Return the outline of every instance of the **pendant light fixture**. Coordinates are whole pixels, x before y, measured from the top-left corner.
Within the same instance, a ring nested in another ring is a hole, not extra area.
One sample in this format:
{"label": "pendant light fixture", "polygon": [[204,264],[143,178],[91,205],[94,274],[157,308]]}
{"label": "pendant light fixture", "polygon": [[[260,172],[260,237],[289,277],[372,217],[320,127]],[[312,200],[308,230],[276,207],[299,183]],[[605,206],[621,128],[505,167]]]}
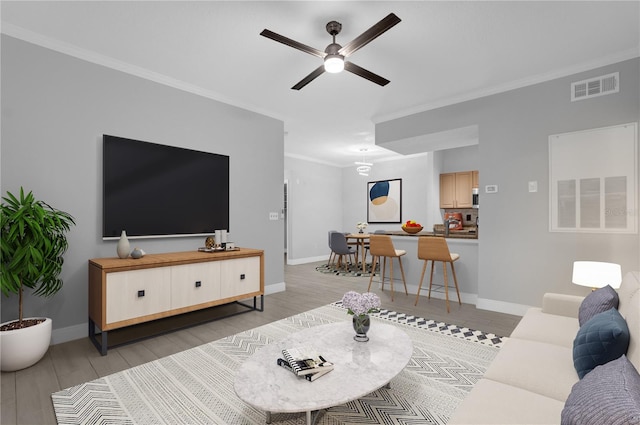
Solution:
{"label": "pendant light fixture", "polygon": [[373,164],[374,163],[366,162],[365,153],[369,150],[366,148],[361,148],[360,151],[361,151],[363,156],[363,160],[354,162],[357,166],[356,170],[358,174],[364,176],[368,176],[369,171],[370,171]]}

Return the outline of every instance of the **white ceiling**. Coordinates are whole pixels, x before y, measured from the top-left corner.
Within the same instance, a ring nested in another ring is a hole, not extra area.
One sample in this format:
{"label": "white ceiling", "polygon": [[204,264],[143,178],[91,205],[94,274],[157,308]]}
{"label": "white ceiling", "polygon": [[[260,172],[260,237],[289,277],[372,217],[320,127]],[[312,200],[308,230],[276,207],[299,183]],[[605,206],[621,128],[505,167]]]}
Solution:
{"label": "white ceiling", "polygon": [[[283,120],[285,124],[285,154],[341,166],[352,165],[354,160],[362,160],[360,149],[369,148],[367,159],[382,160],[400,155],[375,146],[374,123],[443,105],[530,84],[639,56],[640,3],[636,1],[537,2],[433,1],[250,2],[240,1],[147,1],[21,2],[1,1],[2,32],[17,37]],[[333,19],[344,25],[336,40],[343,46],[392,11],[403,21],[351,56],[349,60],[392,81],[383,88],[350,73],[324,74],[298,92],[290,88],[322,63],[320,59],[258,35],[265,28],[305,44],[322,50],[332,41],[324,26]]]}

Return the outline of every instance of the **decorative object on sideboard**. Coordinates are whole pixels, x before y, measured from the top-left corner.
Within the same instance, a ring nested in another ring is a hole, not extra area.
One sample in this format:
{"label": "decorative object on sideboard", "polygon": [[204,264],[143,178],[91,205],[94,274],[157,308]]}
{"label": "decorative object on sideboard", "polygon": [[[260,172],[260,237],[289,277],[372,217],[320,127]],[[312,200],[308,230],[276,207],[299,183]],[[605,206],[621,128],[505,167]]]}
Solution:
{"label": "decorative object on sideboard", "polygon": [[403,230],[407,233],[411,234],[415,234],[418,233],[423,230],[423,226],[413,220],[407,220],[407,222],[402,225],[402,230]]}
{"label": "decorative object on sideboard", "polygon": [[227,239],[227,230],[225,229],[218,229],[220,230],[215,230],[215,235],[214,237],[215,241],[214,248],[217,249],[224,249],[226,245]]}
{"label": "decorative object on sideboard", "polygon": [[359,342],[365,342],[370,339],[366,335],[370,327],[370,318],[369,314],[379,312],[379,308],[381,304],[380,299],[376,294],[369,292],[361,294],[354,291],[350,291],[345,293],[342,300],[342,305],[348,309],[347,313],[354,316],[353,319],[353,326],[356,333],[353,339]]}
{"label": "decorative object on sideboard", "polygon": [[117,244],[116,250],[117,252],[118,257],[122,259],[128,258],[128,257],[130,253],[130,244],[126,234],[126,230],[122,230],[120,238]]}
{"label": "decorative object on sideboard", "polygon": [[68,213],[55,209],[43,201],[37,200],[31,191],[26,195],[21,187],[19,198],[8,192],[0,207],[0,237],[2,241],[2,255],[0,263],[0,287],[4,296],[17,295],[18,305],[18,319],[0,325],[0,365],[2,371],[13,371],[26,368],[38,362],[48,350],[51,339],[52,322],[50,318],[40,317],[23,318],[23,293],[25,288],[32,289],[34,295],[49,297],[55,294],[62,288],[63,282],[59,277],[63,267],[63,256],[68,247],[66,234],[75,223],[74,218]]}
{"label": "decorative object on sideboard", "polygon": [[214,248],[215,242],[215,241],[214,237],[210,236],[208,236],[205,240],[205,248],[210,249]]}
{"label": "decorative object on sideboard", "polygon": [[143,257],[146,253],[141,249],[137,247],[131,251],[131,257],[134,259],[138,259]]}

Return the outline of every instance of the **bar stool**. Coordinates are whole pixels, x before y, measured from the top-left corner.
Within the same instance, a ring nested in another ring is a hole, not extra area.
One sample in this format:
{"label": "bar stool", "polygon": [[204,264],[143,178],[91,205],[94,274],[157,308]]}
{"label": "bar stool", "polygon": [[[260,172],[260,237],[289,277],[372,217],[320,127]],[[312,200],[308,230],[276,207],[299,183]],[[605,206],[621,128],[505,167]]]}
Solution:
{"label": "bar stool", "polygon": [[390,236],[386,235],[376,235],[371,235],[369,244],[370,248],[370,253],[373,259],[372,264],[371,275],[368,290],[370,290],[373,278],[375,274],[376,263],[380,261],[380,257],[384,257],[382,269],[382,290],[384,290],[384,283],[386,263],[388,257],[390,260],[390,274],[391,296],[391,301],[393,301],[394,294],[393,277],[393,258],[398,258],[399,262],[406,296],[408,295],[405,277],[401,257],[406,254],[406,250],[396,250]]}
{"label": "bar stool", "polygon": [[453,275],[454,281],[459,303],[461,306],[460,296],[454,264],[455,261],[459,259],[459,254],[455,253],[450,253],[446,240],[442,237],[420,236],[418,242],[418,258],[424,260],[423,268],[420,282],[416,297],[415,306],[417,306],[424,277],[428,262],[431,261],[431,272],[430,277],[428,299],[430,299],[432,286],[433,276],[435,265],[435,261],[441,261],[443,265],[444,285],[445,296],[446,300],[447,312],[450,313],[449,303],[448,282],[446,262],[450,264]]}

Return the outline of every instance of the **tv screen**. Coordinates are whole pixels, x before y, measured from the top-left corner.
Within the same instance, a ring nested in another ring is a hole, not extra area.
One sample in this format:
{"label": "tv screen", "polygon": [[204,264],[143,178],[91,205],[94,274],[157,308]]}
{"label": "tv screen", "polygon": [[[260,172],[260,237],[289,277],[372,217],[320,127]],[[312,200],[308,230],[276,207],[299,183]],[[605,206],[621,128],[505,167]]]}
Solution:
{"label": "tv screen", "polygon": [[229,156],[222,155],[140,141],[103,134],[103,238],[119,237],[122,231],[126,231],[128,237],[151,237],[174,236],[209,235],[217,229],[229,229]]}

